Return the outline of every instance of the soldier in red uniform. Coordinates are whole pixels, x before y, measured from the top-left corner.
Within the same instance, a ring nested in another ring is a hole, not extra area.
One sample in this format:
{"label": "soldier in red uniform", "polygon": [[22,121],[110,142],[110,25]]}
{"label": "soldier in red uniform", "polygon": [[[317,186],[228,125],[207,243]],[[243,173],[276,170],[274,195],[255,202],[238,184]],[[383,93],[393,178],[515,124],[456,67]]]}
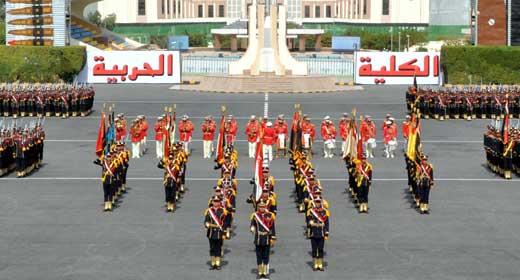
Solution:
{"label": "soldier in red uniform", "polygon": [[132,146],[132,158],[140,158],[141,156],[141,149],[142,131],[140,127],[140,123],[138,119],[137,119],[133,121],[130,131]]}
{"label": "soldier in red uniform", "polygon": [[272,148],[276,140],[276,134],[272,124],[272,122],[266,122],[266,127],[263,132],[263,149],[264,159],[266,156],[269,161],[272,161],[273,157]]}
{"label": "soldier in red uniform", "polygon": [[394,152],[396,150],[397,146],[397,135],[398,133],[395,125],[393,121],[390,120],[386,121],[385,126],[383,129],[383,139],[385,147],[385,157],[388,158],[393,158],[395,157]]}
{"label": "soldier in red uniform", "polygon": [[279,153],[283,153],[283,157],[285,158],[287,154],[287,145],[286,145],[288,133],[288,126],[283,117],[283,115],[279,115],[276,122],[274,127],[276,135],[277,141],[277,146],[276,155],[277,159],[279,157]]}
{"label": "soldier in red uniform", "polygon": [[371,119],[371,117],[367,115],[362,123],[360,128],[361,138],[366,151],[366,157],[374,158],[374,150],[376,147],[376,143],[375,139],[376,135],[376,129],[375,124]]}
{"label": "soldier in red uniform", "polygon": [[213,152],[213,142],[214,136],[216,129],[216,124],[214,120],[213,121],[211,116],[207,116],[201,127],[201,128],[203,135],[203,150],[204,158],[211,158],[211,156]]}
{"label": "soldier in red uniform", "polygon": [[229,115],[226,121],[225,128],[225,136],[226,144],[230,145],[234,145],[234,141],[236,140],[236,136],[238,131],[238,126],[237,121],[234,119],[233,115]]}
{"label": "soldier in red uniform", "polygon": [[189,155],[190,154],[190,150],[189,145],[191,142],[192,134],[194,130],[194,126],[193,124],[187,115],[184,115],[179,123],[178,127],[179,127],[180,138],[179,139],[183,146],[184,151]]}
{"label": "soldier in red uniform", "polygon": [[323,121],[321,125],[321,135],[324,142],[323,141],[324,149],[324,157],[327,158],[332,158],[334,154],[336,133],[336,129],[329,116],[326,116]]}
{"label": "soldier in red uniform", "polygon": [[125,143],[127,131],[126,130],[126,122],[122,119],[118,117],[116,117],[115,120],[116,128],[115,133],[116,133],[115,137],[116,142],[121,143]]}
{"label": "soldier in red uniform", "polygon": [[141,137],[141,155],[143,155],[147,150],[147,138],[148,130],[149,126],[145,116],[141,114],[140,119]]}
{"label": "soldier in red uniform", "polygon": [[342,157],[345,152],[346,148],[346,142],[348,135],[350,127],[350,119],[348,113],[343,113],[343,115],[339,122],[338,126],[339,130],[339,134],[342,140],[341,151]]}
{"label": "soldier in red uniform", "polygon": [[161,159],[162,159],[163,155],[164,148],[163,145],[164,145],[163,138],[164,138],[165,128],[164,118],[165,117],[159,116],[154,126],[155,137],[156,145],[156,158]]}
{"label": "soldier in red uniform", "polygon": [[314,124],[312,124],[308,116],[304,114],[303,119],[303,121],[301,126],[302,134],[302,145],[303,149],[312,153],[312,145],[314,141],[315,135],[315,128]]}
{"label": "soldier in red uniform", "polygon": [[408,144],[409,132],[411,116],[407,114],[406,119],[402,124],[402,133],[403,137],[405,140],[405,150]]}
{"label": "soldier in red uniform", "polygon": [[259,122],[256,120],[256,116],[252,115],[250,118],[249,122],[247,123],[246,130],[245,132],[248,140],[248,152],[249,158],[254,158],[255,156],[256,144],[258,142],[260,135],[261,130],[261,126]]}

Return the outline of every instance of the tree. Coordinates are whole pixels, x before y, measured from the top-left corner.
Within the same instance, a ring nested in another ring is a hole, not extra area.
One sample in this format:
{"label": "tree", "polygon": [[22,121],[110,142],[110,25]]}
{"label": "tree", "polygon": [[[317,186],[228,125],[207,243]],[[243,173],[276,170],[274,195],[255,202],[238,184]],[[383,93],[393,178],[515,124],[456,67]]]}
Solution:
{"label": "tree", "polygon": [[100,13],[97,11],[93,12],[90,12],[87,17],[88,21],[98,26],[100,25],[102,21],[101,18],[102,18]]}
{"label": "tree", "polygon": [[113,30],[115,28],[116,22],[116,14],[113,13],[108,15],[102,20],[102,26],[107,29],[109,30]]}

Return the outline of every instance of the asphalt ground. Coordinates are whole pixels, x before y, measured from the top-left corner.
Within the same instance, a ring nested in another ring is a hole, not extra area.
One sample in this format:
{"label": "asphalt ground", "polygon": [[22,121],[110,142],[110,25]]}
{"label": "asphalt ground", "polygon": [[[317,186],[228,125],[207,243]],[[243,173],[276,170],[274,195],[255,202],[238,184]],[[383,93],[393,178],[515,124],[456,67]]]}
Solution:
{"label": "asphalt ground", "polygon": [[[158,85],[96,86],[95,112],[86,118],[46,119],[45,167],[24,180],[10,175],[0,180],[0,279],[126,279],[254,279],[256,264],[252,237],[248,230],[251,207],[244,201],[251,191],[248,181],[252,174],[253,163],[247,156],[244,127],[250,114],[264,115],[265,94],[212,94],[175,92]],[[441,122],[425,119],[422,133],[423,145],[435,168],[436,183],[431,196],[431,215],[420,215],[411,205],[406,192],[406,176],[402,154],[394,159],[384,159],[380,150],[372,162],[374,167],[374,182],[369,196],[370,214],[359,214],[345,194],[346,176],[343,163],[337,158],[324,160],[320,154],[322,143],[317,142],[313,161],[331,207],[330,239],[326,244],[326,272],[311,272],[310,241],[303,237],[304,218],[297,210],[291,196],[293,185],[287,160],[274,160],[271,166],[273,175],[278,179],[276,189],[278,195],[277,242],[271,257],[271,279],[520,279],[520,211],[518,207],[520,180],[504,181],[486,169],[481,135],[489,121],[472,121],[454,120]],[[178,115],[189,114],[196,124],[192,156],[188,164],[187,183],[188,191],[174,214],[165,213],[161,170],[156,167],[153,142],[149,142],[149,150],[145,158],[130,161],[128,192],[114,213],[104,213],[99,167],[93,165],[96,133],[102,105],[116,104],[116,111],[131,116],[142,114],[148,115],[152,126],[156,116],[173,103],[177,104]],[[218,116],[221,104],[239,119],[239,184],[235,236],[225,243],[224,269],[215,273],[208,270],[208,243],[202,223],[202,216],[218,174],[210,160],[203,160],[200,127],[203,116],[210,114]],[[405,117],[404,87],[384,86],[341,94],[268,94],[268,113],[271,118],[283,112],[289,120],[296,102],[317,124],[326,115],[337,118],[354,108],[375,118],[379,129],[386,112],[401,120]]]}

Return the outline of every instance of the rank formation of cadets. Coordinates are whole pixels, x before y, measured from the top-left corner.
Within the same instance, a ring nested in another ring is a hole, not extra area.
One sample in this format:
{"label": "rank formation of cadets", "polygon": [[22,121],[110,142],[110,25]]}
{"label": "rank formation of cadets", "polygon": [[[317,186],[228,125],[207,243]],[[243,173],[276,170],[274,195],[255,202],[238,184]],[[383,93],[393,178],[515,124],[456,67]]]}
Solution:
{"label": "rank formation of cadets", "polygon": [[44,119],[40,118],[24,123],[12,120],[10,124],[4,119],[0,121],[0,177],[8,174],[14,170],[18,178],[30,175],[33,171],[37,170],[42,166],[44,142],[45,138],[44,123]]}
{"label": "rank formation of cadets", "polygon": [[17,118],[18,117],[60,117],[64,118],[82,116],[86,116],[91,113],[94,101],[95,92],[91,85],[83,84],[52,84],[2,83],[0,86],[0,116]]}
{"label": "rank formation of cadets", "polygon": [[119,200],[126,191],[126,181],[127,171],[129,166],[130,154],[125,145],[124,138],[119,137],[121,141],[116,141],[116,126],[114,111],[114,107],[109,107],[106,114],[104,106],[99,125],[96,143],[96,149],[95,153],[98,158],[93,163],[101,167],[101,179],[104,197],[104,211],[112,211],[119,201]]}
{"label": "rank formation of cadets", "polygon": [[[226,137],[226,124],[228,123],[225,116],[225,107],[222,107],[222,114],[219,129],[216,157],[215,161],[216,163],[215,169],[220,169],[220,177],[217,181],[214,191],[209,200],[207,209],[204,214],[204,226],[206,229],[206,235],[209,241],[210,266],[210,270],[220,270],[222,266],[222,258],[224,254],[223,246],[225,240],[229,240],[232,236],[233,223],[236,207],[236,198],[238,187],[238,182],[235,177],[238,166],[238,152],[234,149],[232,137]],[[210,132],[207,130],[214,130],[214,125],[210,122],[212,118],[206,118],[205,125],[209,126],[202,132]]]}
{"label": "rank formation of cadets", "polygon": [[305,147],[305,140],[303,136],[305,120],[302,116],[299,105],[296,105],[296,110],[294,114],[291,127],[290,146],[290,156],[289,163],[294,176],[295,194],[295,201],[300,212],[304,213],[306,225],[306,230],[305,235],[311,242],[311,247],[313,262],[313,271],[324,271],[325,267],[324,260],[324,248],[325,242],[329,237],[329,221],[330,215],[328,202],[323,198],[322,194],[323,188],[320,182],[316,177],[315,171],[308,157],[310,153]]}
{"label": "rank formation of cadets", "polygon": [[[182,124],[179,123],[180,138],[182,142],[175,142],[176,120],[176,114],[174,110],[172,114],[173,108],[165,108],[166,113],[159,118],[160,124],[158,128],[156,124],[156,133],[160,133],[162,141],[159,143],[163,146],[155,148],[162,149],[162,152],[156,154],[162,156],[157,167],[164,170],[163,183],[165,194],[166,212],[174,212],[181,195],[185,193],[185,180],[188,158],[190,154],[188,143],[184,143],[189,139],[183,137],[183,131]],[[186,119],[184,116],[182,120]]]}

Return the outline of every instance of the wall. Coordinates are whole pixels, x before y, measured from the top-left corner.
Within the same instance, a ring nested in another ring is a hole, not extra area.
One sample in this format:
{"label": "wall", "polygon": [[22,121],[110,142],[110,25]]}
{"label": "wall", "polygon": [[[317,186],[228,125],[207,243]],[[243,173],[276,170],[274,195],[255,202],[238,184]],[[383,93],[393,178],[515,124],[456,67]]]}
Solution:
{"label": "wall", "polygon": [[[507,36],[506,29],[506,6],[503,0],[479,0],[478,3],[478,32],[478,45],[505,45]],[[489,24],[491,20],[494,20],[494,25]]]}

